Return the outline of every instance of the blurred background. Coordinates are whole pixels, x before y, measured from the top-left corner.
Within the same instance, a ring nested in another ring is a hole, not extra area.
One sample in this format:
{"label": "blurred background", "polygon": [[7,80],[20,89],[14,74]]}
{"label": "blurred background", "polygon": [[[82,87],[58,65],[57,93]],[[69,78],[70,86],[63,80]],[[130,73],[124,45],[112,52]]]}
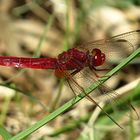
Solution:
{"label": "blurred background", "polygon": [[[33,0],[0,0],[0,55],[3,56],[39,57],[55,57],[62,52],[86,42],[105,38],[133,30],[140,29],[140,0],[86,0]],[[66,102],[74,96],[68,86],[61,80],[55,77],[53,70],[44,70],[22,69],[7,67],[0,67],[0,125],[4,127],[13,135],[14,135],[27,128]],[[68,140],[72,139],[87,140],[91,139],[100,140],[124,140],[131,139],[140,140],[140,131],[139,133],[140,124],[139,120],[134,121],[133,119],[124,120],[123,113],[115,120],[123,124],[126,129],[123,131],[119,128],[104,114],[100,114],[101,112],[92,104],[88,100],[84,99],[72,109],[58,117],[37,131],[27,138],[29,140]],[[126,84],[130,83],[129,88],[134,81],[134,85],[131,89],[127,89],[122,93],[126,93],[126,96],[132,98],[131,95],[133,94],[133,100],[135,108],[139,112],[138,100],[140,99],[139,94],[140,90],[138,86],[134,88],[138,83],[140,75],[139,59],[137,59],[108,81],[108,85],[113,89],[122,87]],[[110,62],[114,66],[119,63],[116,56],[114,61]],[[93,112],[93,119],[91,116]]]}

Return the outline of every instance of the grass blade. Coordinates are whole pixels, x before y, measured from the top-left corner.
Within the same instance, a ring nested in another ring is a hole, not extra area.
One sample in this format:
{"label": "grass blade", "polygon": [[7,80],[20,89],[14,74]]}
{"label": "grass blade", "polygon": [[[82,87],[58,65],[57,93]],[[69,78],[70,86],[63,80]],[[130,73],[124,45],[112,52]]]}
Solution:
{"label": "grass blade", "polygon": [[11,138],[12,137],[10,133],[4,128],[1,126],[0,127],[0,135],[4,138],[2,139],[7,140]]}

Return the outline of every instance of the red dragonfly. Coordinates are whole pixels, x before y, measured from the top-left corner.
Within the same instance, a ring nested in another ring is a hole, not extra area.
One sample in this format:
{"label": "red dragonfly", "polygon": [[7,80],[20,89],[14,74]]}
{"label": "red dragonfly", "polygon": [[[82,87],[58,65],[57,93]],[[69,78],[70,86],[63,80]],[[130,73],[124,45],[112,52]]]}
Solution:
{"label": "red dragonfly", "polygon": [[[59,54],[57,58],[30,58],[7,56],[0,56],[0,65],[5,66],[10,66],[19,68],[23,68],[44,69],[51,69],[55,70],[55,75],[60,78],[65,78],[68,82],[69,85],[74,93],[76,92],[73,87],[71,83],[77,87],[80,91],[84,91],[84,87],[77,82],[75,78],[75,76],[82,72],[83,71],[88,69],[88,73],[86,74],[90,77],[89,79],[93,81],[95,79],[89,74],[95,74],[95,77],[98,77],[98,74],[95,72],[106,70],[108,69],[100,66],[104,66],[111,58],[114,54],[119,54],[120,60],[125,57],[126,57],[131,53],[137,48],[139,44],[140,30],[136,30],[134,31],[133,31],[114,36],[110,38],[96,41],[92,41],[84,44],[78,47],[70,49],[67,51],[60,54]],[[122,128],[109,114],[105,112],[91,96],[87,95],[86,95],[89,100],[90,100],[100,108],[101,108],[108,117],[120,127]],[[116,95],[115,93],[114,96]],[[131,107],[134,109],[132,106]]]}

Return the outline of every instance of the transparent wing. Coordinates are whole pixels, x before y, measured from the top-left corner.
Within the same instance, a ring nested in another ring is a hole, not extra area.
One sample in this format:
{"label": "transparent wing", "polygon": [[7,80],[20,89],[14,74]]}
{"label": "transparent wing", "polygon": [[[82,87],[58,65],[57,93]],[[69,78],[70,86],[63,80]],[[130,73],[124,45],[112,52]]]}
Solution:
{"label": "transparent wing", "polygon": [[[98,106],[103,112],[104,113],[119,127],[122,129],[123,129],[121,125],[115,121],[115,119],[110,115],[100,106],[96,100],[97,99],[92,98],[90,95],[86,94],[86,93],[82,85],[81,85],[74,79],[72,78],[74,77],[68,77],[67,80],[70,87],[74,93],[74,94],[78,94],[82,92],[85,93],[87,99],[91,101],[94,105]],[[76,92],[79,91],[79,93]]]}
{"label": "transparent wing", "polygon": [[[139,117],[139,116],[132,104],[127,100],[124,100],[122,97],[121,99],[119,93],[118,93],[114,90],[113,90],[106,85],[104,84],[103,84],[99,86],[98,89],[95,90],[90,94],[91,96],[97,103],[103,101],[107,103],[108,105],[110,104],[115,111],[116,112],[120,113],[121,112],[127,112],[126,116],[129,117],[130,117],[130,116],[131,111],[133,115],[132,118],[134,119],[138,119]],[[91,83],[96,82],[96,83],[100,83],[101,82],[94,79],[97,79],[93,72],[87,68],[87,69],[84,70],[79,73],[73,77],[75,81],[79,84],[80,82],[81,88],[82,86],[84,90],[85,89],[91,85]]]}
{"label": "transparent wing", "polygon": [[115,36],[107,39],[103,39],[101,40],[88,42],[77,47],[80,49],[92,51],[93,48],[98,48],[103,52],[104,52],[106,56],[106,60],[108,61],[112,61],[112,59],[117,58],[119,60],[126,57],[132,53],[140,44],[140,30],[137,30],[133,31],[125,33],[118,35]]}

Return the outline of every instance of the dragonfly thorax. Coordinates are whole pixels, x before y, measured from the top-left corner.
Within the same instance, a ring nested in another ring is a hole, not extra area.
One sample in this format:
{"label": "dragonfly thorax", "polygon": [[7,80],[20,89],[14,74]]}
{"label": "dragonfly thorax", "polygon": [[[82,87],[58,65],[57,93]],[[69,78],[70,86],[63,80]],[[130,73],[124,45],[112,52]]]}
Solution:
{"label": "dragonfly thorax", "polygon": [[89,61],[91,62],[89,62],[92,67],[101,66],[105,61],[105,54],[101,52],[101,50],[96,48],[94,49],[93,49],[90,55],[90,60]]}

